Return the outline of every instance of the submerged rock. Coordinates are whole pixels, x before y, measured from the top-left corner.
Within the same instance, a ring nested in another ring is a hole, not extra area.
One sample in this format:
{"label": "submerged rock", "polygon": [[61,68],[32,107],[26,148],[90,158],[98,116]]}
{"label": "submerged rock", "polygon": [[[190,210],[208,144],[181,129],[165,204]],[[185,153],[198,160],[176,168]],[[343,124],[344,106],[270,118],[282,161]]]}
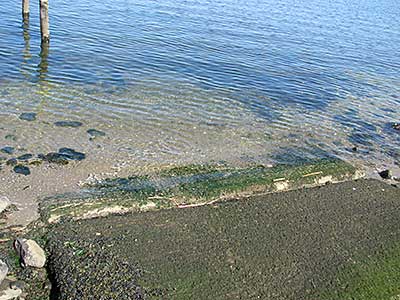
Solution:
{"label": "submerged rock", "polygon": [[73,149],[69,148],[60,148],[59,151],[60,154],[66,156],[68,159],[73,160],[78,160],[78,161],[82,160],[86,158],[86,156],[84,153],[78,152]]}
{"label": "submerged rock", "polygon": [[38,157],[39,158],[50,163],[54,163],[64,165],[68,164],[68,157],[65,155],[59,153],[53,152],[52,152],[45,155],[43,154],[39,154]]}
{"label": "submerged rock", "polygon": [[0,153],[1,152],[8,154],[13,154],[15,152],[15,148],[14,147],[6,146],[8,147],[4,147],[0,149]]}
{"label": "submerged rock", "polygon": [[14,241],[14,247],[17,253],[20,257],[24,267],[33,267],[40,268],[44,267],[46,260],[45,253],[43,249],[33,240],[21,239],[19,238]]}
{"label": "submerged rock", "polygon": [[88,132],[87,133],[92,137],[102,137],[106,135],[106,133],[102,131],[95,129],[90,129],[86,131]]}
{"label": "submerged rock", "polygon": [[55,126],[62,127],[72,127],[74,128],[79,127],[83,125],[83,123],[78,121],[58,121],[54,123]]}
{"label": "submerged rock", "polygon": [[10,166],[14,166],[18,164],[18,162],[16,158],[12,158],[6,161],[6,165]]}
{"label": "submerged rock", "polygon": [[21,160],[25,161],[23,160],[28,160],[34,157],[32,156],[34,155],[27,153],[29,154],[20,155],[22,156],[17,157],[17,160]]}
{"label": "submerged rock", "polygon": [[31,174],[29,167],[28,167],[21,165],[16,165],[13,169],[15,173],[24,175],[26,176]]}
{"label": "submerged rock", "polygon": [[1,260],[0,261],[0,284],[1,284],[7,275],[8,273],[8,267],[6,263]]}
{"label": "submerged rock", "polygon": [[22,113],[19,117],[19,119],[27,121],[32,121],[36,120],[36,118],[37,114],[35,113],[29,112],[31,113]]}
{"label": "submerged rock", "polygon": [[16,136],[12,134],[9,134],[5,136],[6,141],[7,140],[16,141],[17,139],[17,137]]}

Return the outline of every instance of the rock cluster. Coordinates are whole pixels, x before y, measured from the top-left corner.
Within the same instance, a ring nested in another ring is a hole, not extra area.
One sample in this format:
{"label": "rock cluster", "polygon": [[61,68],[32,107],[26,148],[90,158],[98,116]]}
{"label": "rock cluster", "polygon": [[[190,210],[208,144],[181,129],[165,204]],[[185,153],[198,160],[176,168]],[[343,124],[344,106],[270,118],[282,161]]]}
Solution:
{"label": "rock cluster", "polygon": [[[22,267],[28,267],[41,268],[45,266],[46,260],[45,254],[43,249],[33,240],[25,239],[21,238],[17,238],[14,242],[14,247],[20,259]],[[26,284],[22,281],[18,281],[11,276],[7,277],[9,271],[9,267],[4,261],[0,260],[0,300],[6,300],[19,299],[21,300],[26,297],[22,294]]]}

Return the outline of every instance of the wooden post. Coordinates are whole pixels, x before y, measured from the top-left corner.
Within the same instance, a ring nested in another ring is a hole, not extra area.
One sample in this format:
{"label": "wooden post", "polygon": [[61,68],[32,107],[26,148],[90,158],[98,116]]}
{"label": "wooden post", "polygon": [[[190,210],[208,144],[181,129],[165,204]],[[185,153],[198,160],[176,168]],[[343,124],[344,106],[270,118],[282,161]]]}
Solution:
{"label": "wooden post", "polygon": [[24,21],[28,19],[29,17],[29,0],[22,0],[22,13],[23,19]]}
{"label": "wooden post", "polygon": [[48,4],[48,0],[40,0],[40,23],[41,35],[41,39],[42,43],[49,43],[50,39],[49,26]]}

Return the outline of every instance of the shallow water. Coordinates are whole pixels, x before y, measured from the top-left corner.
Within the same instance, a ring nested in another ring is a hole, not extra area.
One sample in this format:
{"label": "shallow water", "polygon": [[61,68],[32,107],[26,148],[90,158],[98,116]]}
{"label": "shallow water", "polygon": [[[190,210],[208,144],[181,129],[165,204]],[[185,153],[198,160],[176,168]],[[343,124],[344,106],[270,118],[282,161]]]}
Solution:
{"label": "shallow water", "polygon": [[[91,162],[120,160],[134,166],[158,165],[210,161],[225,161],[235,163],[288,163],[309,158],[336,156],[363,167],[372,168],[398,163],[400,135],[388,124],[400,121],[400,33],[400,4],[395,0],[334,1],[312,0],[245,1],[223,0],[156,1],[130,0],[102,1],[73,0],[50,2],[51,40],[50,48],[41,50],[36,2],[31,4],[30,24],[21,24],[20,3],[0,3],[0,146],[15,146],[21,153],[44,153],[68,146],[85,153]],[[79,128],[59,128],[53,123],[61,120],[81,121],[84,125]],[[28,122],[17,118],[21,112],[36,112],[36,121]],[[107,135],[90,140],[86,131],[93,128],[104,131]]]}

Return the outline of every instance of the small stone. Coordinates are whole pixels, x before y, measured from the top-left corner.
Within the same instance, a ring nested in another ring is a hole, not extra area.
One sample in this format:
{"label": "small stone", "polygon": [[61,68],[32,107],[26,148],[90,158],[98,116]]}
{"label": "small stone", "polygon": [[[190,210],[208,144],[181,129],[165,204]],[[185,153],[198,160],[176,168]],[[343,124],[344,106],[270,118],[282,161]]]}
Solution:
{"label": "small stone", "polygon": [[14,172],[18,174],[21,174],[26,176],[31,174],[29,167],[28,167],[21,165],[16,165],[13,169]]}
{"label": "small stone", "polygon": [[18,280],[20,281],[14,281],[10,283],[10,288],[16,290],[18,289],[23,290],[25,286],[25,282]]}
{"label": "small stone", "polygon": [[1,284],[7,275],[8,274],[8,270],[9,270],[7,265],[4,261],[0,260],[0,284]]}
{"label": "small stone", "polygon": [[10,154],[10,155],[14,153],[15,152],[15,148],[7,146],[8,147],[4,147],[0,149],[0,152],[7,153],[5,154]]}
{"label": "small stone", "polygon": [[55,126],[62,127],[72,127],[74,128],[79,127],[83,125],[83,123],[78,121],[58,121],[54,123]]}
{"label": "small stone", "polygon": [[11,201],[5,196],[0,196],[0,214],[5,210],[11,205]]}
{"label": "small stone", "polygon": [[22,113],[19,117],[19,119],[27,121],[32,121],[36,120],[36,118],[37,114],[35,113]]}
{"label": "small stone", "polygon": [[353,147],[352,150],[353,152],[357,152],[358,150],[358,148],[357,147]]}
{"label": "small stone", "polygon": [[20,257],[24,267],[33,267],[40,268],[44,267],[46,260],[45,253],[43,249],[33,240],[21,239],[19,238],[14,241],[14,247],[17,253]]}
{"label": "small stone", "polygon": [[82,160],[86,158],[86,156],[84,153],[78,152],[73,149],[69,148],[60,148],[59,151],[60,154],[65,155],[68,159],[73,160],[78,160],[78,161]]}
{"label": "small stone", "polygon": [[14,166],[18,164],[18,162],[16,158],[12,158],[6,161],[6,165],[10,166]]}
{"label": "small stone", "polygon": [[390,170],[386,169],[387,170],[384,170],[377,173],[381,176],[381,178],[385,179],[389,179],[391,178],[391,174]]}
{"label": "small stone", "polygon": [[87,131],[87,132],[90,136],[95,137],[103,137],[107,134],[105,132],[95,129],[90,129],[88,130]]}
{"label": "small stone", "polygon": [[17,141],[17,137],[16,136],[12,134],[9,134],[5,136],[5,138],[6,140]]}
{"label": "small stone", "polygon": [[31,159],[33,156],[34,155],[27,153],[29,154],[20,155],[22,156],[17,157],[17,160],[23,160],[23,161]]}
{"label": "small stone", "polygon": [[400,131],[400,123],[394,123],[392,126],[393,129]]}

